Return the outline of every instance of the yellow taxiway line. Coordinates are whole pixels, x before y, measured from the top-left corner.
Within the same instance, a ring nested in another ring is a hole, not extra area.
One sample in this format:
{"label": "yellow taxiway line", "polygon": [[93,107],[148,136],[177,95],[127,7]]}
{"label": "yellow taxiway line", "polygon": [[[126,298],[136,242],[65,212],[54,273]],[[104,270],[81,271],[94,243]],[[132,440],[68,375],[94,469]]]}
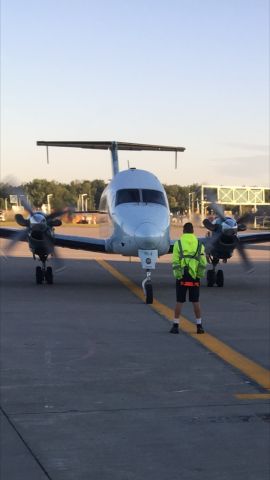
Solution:
{"label": "yellow taxiway line", "polygon": [[[207,333],[201,335],[197,335],[194,324],[182,316],[181,317],[181,330],[190,335],[197,341],[228,363],[243,373],[266,390],[270,390],[270,371],[264,368],[233,349],[215,337]],[[145,297],[143,291],[133,282],[104,260],[97,260],[97,262],[130,290],[139,298],[143,301],[145,301]],[[174,315],[174,311],[154,298],[153,304],[147,305],[170,321],[172,321]],[[257,393],[257,398],[262,398],[262,395],[267,396],[264,398],[269,398],[267,394],[261,394]],[[236,398],[251,398],[251,394],[249,397],[238,394]]]}
{"label": "yellow taxiway line", "polygon": [[255,393],[253,394],[235,394],[235,397],[241,400],[265,400],[270,399],[270,393]]}

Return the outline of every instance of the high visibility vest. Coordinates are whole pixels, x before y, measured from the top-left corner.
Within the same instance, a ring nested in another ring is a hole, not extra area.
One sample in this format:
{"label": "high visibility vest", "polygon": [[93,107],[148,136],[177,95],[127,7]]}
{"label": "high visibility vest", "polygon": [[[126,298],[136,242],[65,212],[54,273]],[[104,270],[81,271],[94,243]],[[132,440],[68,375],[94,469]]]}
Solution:
{"label": "high visibility vest", "polygon": [[204,275],[206,267],[206,259],[204,253],[204,247],[202,243],[198,240],[194,234],[183,234],[181,238],[175,243],[173,251],[173,257],[172,261],[173,265],[173,273],[176,278],[180,279],[183,277],[185,268],[187,268],[189,273],[192,278],[202,278]]}

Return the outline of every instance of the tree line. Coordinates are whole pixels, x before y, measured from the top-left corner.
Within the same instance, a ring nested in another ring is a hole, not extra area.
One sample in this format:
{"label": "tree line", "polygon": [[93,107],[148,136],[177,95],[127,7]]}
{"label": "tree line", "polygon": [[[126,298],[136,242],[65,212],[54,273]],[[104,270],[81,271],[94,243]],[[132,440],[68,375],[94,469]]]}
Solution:
{"label": "tree line", "polygon": [[[25,196],[30,204],[35,208],[41,208],[42,205],[48,203],[48,194],[51,209],[61,209],[67,206],[73,206],[81,208],[80,200],[84,194],[84,207],[87,205],[88,210],[98,209],[101,195],[107,184],[102,180],[96,179],[92,181],[86,180],[76,180],[72,181],[68,184],[55,181],[50,181],[43,179],[36,179],[18,186],[11,185],[7,183],[0,182],[0,209],[12,208],[12,200],[14,200],[10,195],[17,195],[19,205],[20,203],[20,196]],[[199,192],[199,184],[194,184],[186,186],[174,185],[169,185],[163,184],[168,198],[170,209],[173,212],[178,212],[182,213],[189,209],[189,193],[194,192],[197,199]]]}

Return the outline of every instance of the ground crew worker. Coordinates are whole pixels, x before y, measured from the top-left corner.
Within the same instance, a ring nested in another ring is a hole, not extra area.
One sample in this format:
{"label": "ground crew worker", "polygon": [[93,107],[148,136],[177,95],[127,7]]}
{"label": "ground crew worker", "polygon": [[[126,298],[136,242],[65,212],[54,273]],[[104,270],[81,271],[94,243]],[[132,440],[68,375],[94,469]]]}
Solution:
{"label": "ground crew worker", "polygon": [[204,276],[207,262],[206,260],[204,246],[197,238],[194,234],[193,224],[189,222],[184,224],[183,229],[183,234],[178,241],[175,242],[173,250],[172,263],[174,277],[176,278],[176,303],[173,324],[170,333],[179,334],[179,320],[183,305],[186,300],[187,289],[189,292],[189,301],[192,303],[197,325],[197,334],[203,334],[204,330],[202,325],[201,310],[199,301],[200,287],[200,279]]}

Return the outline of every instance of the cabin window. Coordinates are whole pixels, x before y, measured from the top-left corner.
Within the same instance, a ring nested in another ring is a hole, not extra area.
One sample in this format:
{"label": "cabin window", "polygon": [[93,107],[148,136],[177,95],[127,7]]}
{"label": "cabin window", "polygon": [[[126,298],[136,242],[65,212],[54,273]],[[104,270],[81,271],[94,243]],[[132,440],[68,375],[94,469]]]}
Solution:
{"label": "cabin window", "polygon": [[116,192],[116,197],[115,206],[125,203],[139,203],[140,201],[140,196],[139,189],[121,189]]}
{"label": "cabin window", "polygon": [[143,189],[142,192],[142,201],[146,203],[151,203],[160,204],[166,207],[166,203],[164,195],[164,193],[160,191],[156,190]]}

